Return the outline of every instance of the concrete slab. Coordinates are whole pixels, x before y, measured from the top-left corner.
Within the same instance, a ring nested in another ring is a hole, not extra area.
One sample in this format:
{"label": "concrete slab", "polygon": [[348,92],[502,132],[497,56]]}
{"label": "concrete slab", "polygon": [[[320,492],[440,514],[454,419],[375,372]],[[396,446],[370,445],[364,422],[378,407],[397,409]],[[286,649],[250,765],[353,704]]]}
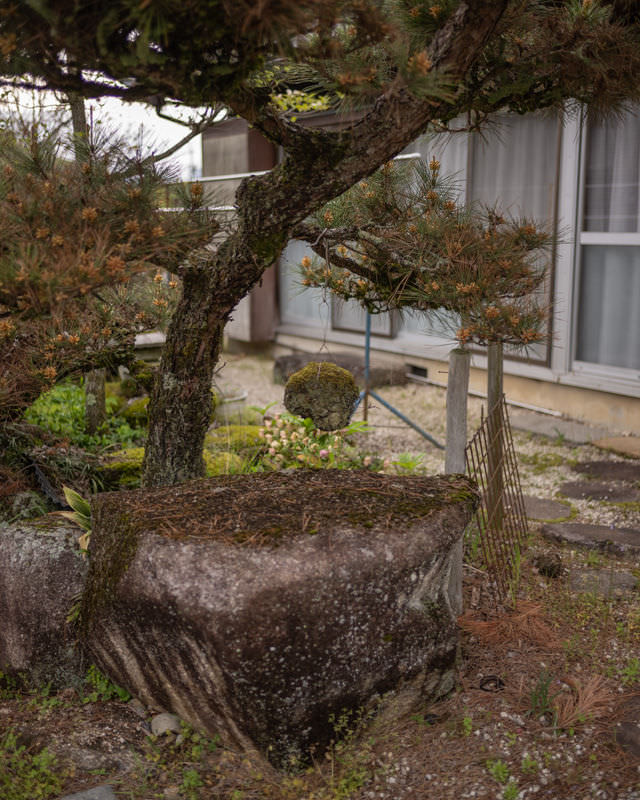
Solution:
{"label": "concrete slab", "polygon": [[613,502],[636,502],[640,501],[640,490],[627,485],[619,486],[614,486],[607,483],[595,481],[573,481],[564,483],[559,487],[559,491],[566,496],[573,499],[586,499]]}
{"label": "concrete slab", "polygon": [[542,521],[561,520],[570,518],[572,514],[572,509],[570,505],[561,502],[539,498],[531,496],[524,496],[524,505],[527,518],[531,520]]}
{"label": "concrete slab", "polygon": [[630,572],[626,570],[611,570],[594,568],[572,569],[569,578],[570,587],[574,592],[596,594],[605,597],[621,597],[634,591],[638,584],[638,579]]}
{"label": "concrete slab", "polygon": [[554,541],[580,547],[608,552],[621,556],[628,556],[636,558],[640,557],[640,530],[627,528],[611,528],[606,526],[578,523],[547,523],[542,526],[541,532],[543,536]]}
{"label": "concrete slab", "polygon": [[609,481],[613,480],[631,483],[640,483],[640,461],[627,460],[621,461],[594,460],[576,464],[571,467],[573,471],[587,476],[592,479]]}
{"label": "concrete slab", "polygon": [[626,456],[633,458],[640,458],[640,437],[630,436],[624,437],[603,437],[593,441],[594,446]]}
{"label": "concrete slab", "polygon": [[590,443],[595,440],[602,439],[610,432],[603,428],[590,425],[576,421],[524,410],[509,408],[510,423],[514,429],[523,430],[556,439],[560,437],[564,440],[578,444]]}

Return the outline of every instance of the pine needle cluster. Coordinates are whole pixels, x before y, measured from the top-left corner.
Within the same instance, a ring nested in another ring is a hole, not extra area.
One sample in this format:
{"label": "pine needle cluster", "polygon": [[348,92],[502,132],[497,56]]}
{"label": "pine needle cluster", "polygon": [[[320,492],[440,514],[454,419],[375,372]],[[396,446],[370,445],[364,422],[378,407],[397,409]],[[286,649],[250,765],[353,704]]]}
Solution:
{"label": "pine needle cluster", "polygon": [[185,211],[168,213],[162,211],[167,183],[172,176],[148,159],[126,153],[121,143],[93,131],[75,146],[83,149],[79,162],[66,157],[58,138],[41,133],[36,125],[23,141],[7,134],[0,155],[0,409],[0,417],[15,418],[45,389],[70,373],[122,362],[131,357],[135,333],[154,327],[166,315],[172,294],[177,295],[178,281],[164,279],[165,272],[179,272],[180,264],[192,250],[209,241],[218,225],[202,205],[202,188],[195,184],[182,200]]}
{"label": "pine needle cluster", "polygon": [[543,290],[546,273],[546,256],[552,244],[552,234],[530,220],[507,218],[494,207],[468,207],[457,202],[455,184],[441,176],[439,163],[434,157],[428,165],[419,159],[410,163],[392,162],[322,209],[300,232],[320,257],[302,259],[303,285],[327,288],[345,300],[355,299],[372,314],[403,308],[426,312],[453,311],[460,324],[453,334],[462,344],[498,342],[523,347],[544,339],[547,314]]}

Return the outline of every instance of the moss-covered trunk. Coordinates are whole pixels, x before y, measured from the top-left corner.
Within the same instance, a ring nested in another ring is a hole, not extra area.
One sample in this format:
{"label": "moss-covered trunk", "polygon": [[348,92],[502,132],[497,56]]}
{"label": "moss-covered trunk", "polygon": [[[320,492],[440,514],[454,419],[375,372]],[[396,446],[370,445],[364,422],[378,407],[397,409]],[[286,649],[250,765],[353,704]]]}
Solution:
{"label": "moss-covered trunk", "polygon": [[150,487],[176,484],[205,474],[202,453],[204,438],[212,413],[211,392],[212,375],[221,348],[223,323],[220,314],[211,308],[211,298],[206,277],[185,277],[183,295],[168,331],[158,376],[155,382],[149,405],[149,429],[143,469],[143,485]]}

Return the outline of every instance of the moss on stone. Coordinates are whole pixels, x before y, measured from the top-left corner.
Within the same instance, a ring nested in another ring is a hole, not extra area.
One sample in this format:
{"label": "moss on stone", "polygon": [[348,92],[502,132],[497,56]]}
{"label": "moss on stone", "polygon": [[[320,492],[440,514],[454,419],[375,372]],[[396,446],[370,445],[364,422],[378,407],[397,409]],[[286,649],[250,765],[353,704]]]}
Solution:
{"label": "moss on stone", "polygon": [[223,451],[214,453],[205,450],[203,454],[207,477],[213,477],[230,474],[237,474],[243,471],[245,462],[243,458],[236,453]]}
{"label": "moss on stone", "polygon": [[128,377],[123,379],[120,383],[119,390],[119,394],[125,398],[130,399],[135,397],[139,394],[139,390],[136,381],[132,377]]}
{"label": "moss on stone", "polygon": [[264,440],[260,438],[260,427],[256,425],[228,425],[213,429],[208,432],[205,438],[205,449],[213,451],[228,450],[235,453],[242,453],[248,450],[254,452],[264,445]]}
{"label": "moss on stone", "polygon": [[120,411],[120,415],[133,427],[144,427],[148,422],[148,416],[147,409],[149,402],[149,397],[136,397],[127,404],[127,406]]}
{"label": "moss on stone", "polygon": [[99,468],[99,473],[103,481],[105,489],[125,488],[137,488],[140,484],[141,472],[144,455],[144,447],[123,449],[110,455],[110,460]]}
{"label": "moss on stone", "polygon": [[350,372],[329,362],[310,362],[307,366],[292,375],[287,382],[285,389],[284,404],[290,412],[304,418],[310,417],[318,429],[325,430],[335,430],[345,427],[349,422],[359,395],[359,390]]}
{"label": "moss on stone", "polygon": [[131,367],[130,370],[132,377],[137,384],[139,388],[143,389],[146,393],[151,393],[156,375],[156,370],[148,363],[141,360],[136,360]]}

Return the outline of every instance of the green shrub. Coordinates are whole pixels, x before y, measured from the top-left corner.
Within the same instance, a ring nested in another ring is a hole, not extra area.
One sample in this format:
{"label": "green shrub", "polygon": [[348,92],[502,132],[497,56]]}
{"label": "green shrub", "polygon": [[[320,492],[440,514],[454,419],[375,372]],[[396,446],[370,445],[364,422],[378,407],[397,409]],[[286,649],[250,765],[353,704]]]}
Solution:
{"label": "green shrub", "polygon": [[28,752],[26,747],[20,744],[14,731],[10,729],[0,739],[0,796],[5,800],[42,800],[59,796],[62,789],[62,777],[57,769],[57,758],[45,748],[35,753]]}
{"label": "green shrub", "polygon": [[[144,447],[136,447],[115,452],[109,456],[109,460],[99,468],[99,474],[106,489],[132,489],[140,486],[144,453]],[[239,455],[233,452],[219,451],[213,453],[205,450],[203,454],[207,478],[225,474],[235,474],[247,471],[246,466],[247,462]]]}
{"label": "green shrub", "polygon": [[211,453],[205,450],[203,454],[204,458],[207,477],[214,477],[220,475],[241,473],[246,471],[246,462],[240,455],[230,452],[221,452]]}
{"label": "green shrub", "polygon": [[124,419],[113,414],[117,409],[118,402],[113,396],[107,397],[107,419],[96,434],[86,434],[85,427],[84,392],[82,386],[70,381],[58,384],[48,392],[41,395],[38,399],[25,413],[25,420],[30,423],[39,426],[60,437],[68,439],[70,443],[89,450],[96,450],[115,445],[120,447],[139,443],[144,436],[143,432],[131,425]]}

